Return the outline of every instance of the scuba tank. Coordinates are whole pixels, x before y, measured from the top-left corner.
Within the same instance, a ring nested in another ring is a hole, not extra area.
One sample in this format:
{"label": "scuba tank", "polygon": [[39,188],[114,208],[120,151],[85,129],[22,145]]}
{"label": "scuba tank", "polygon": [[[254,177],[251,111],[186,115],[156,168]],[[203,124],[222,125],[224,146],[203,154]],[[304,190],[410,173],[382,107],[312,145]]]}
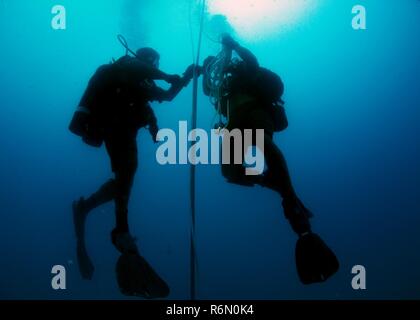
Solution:
{"label": "scuba tank", "polygon": [[104,93],[106,93],[108,80],[112,75],[112,64],[100,66],[89,82],[88,86],[83,95],[79,104],[74,113],[69,126],[69,130],[74,134],[82,138],[83,141],[87,144],[94,147],[98,147],[102,146],[104,138],[104,129],[101,123],[100,110],[98,109],[104,108]]}
{"label": "scuba tank", "polygon": [[[110,74],[111,66],[115,64],[114,58],[111,64],[101,66],[95,73],[89,82],[88,86],[83,95],[79,104],[74,113],[69,126],[69,130],[74,134],[82,138],[83,141],[87,144],[94,147],[101,147],[104,140],[104,131],[99,115],[99,111],[100,105],[103,101],[101,95],[108,90],[106,88],[107,81],[111,76]],[[118,35],[118,41],[123,45],[126,50],[126,55],[127,57],[129,52],[135,55],[133,51],[129,49],[127,42],[122,35]]]}
{"label": "scuba tank", "polygon": [[274,72],[266,68],[260,67],[256,80],[255,86],[257,94],[259,95],[261,99],[267,101],[267,104],[270,104],[270,112],[272,115],[274,126],[274,132],[279,132],[285,130],[288,126],[288,121],[287,117],[286,112],[282,98],[284,91],[284,84],[280,76]]}

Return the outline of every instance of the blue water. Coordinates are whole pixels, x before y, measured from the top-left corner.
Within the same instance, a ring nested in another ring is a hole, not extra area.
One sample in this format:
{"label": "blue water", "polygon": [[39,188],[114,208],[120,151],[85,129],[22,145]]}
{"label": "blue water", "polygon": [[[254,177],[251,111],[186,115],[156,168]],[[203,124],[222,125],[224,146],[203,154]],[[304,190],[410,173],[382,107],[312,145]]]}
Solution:
{"label": "blue water", "polygon": [[[285,153],[296,188],[303,200],[314,213],[313,227],[337,253],[341,263],[341,270],[326,283],[309,286],[300,285],[294,266],[294,247],[296,239],[283,216],[280,199],[275,193],[261,188],[245,188],[225,183],[218,166],[198,166],[197,171],[197,203],[198,299],[420,299],[420,204],[419,134],[420,108],[420,2],[415,0],[393,1],[366,0],[368,30],[355,32],[351,27],[351,8],[357,2],[325,0],[308,16],[280,34],[238,40],[256,54],[261,64],[279,73],[286,84],[285,97],[290,124],[288,130],[275,136],[275,141]],[[0,299],[121,299],[114,272],[117,255],[108,235],[114,225],[113,204],[98,209],[88,218],[87,241],[96,269],[93,281],[82,281],[77,270],[70,206],[72,201],[82,195],[87,196],[111,176],[109,161],[104,150],[88,147],[68,131],[68,124],[88,80],[98,66],[122,55],[124,51],[116,40],[117,33],[124,33],[133,49],[147,44],[161,52],[161,69],[169,73],[181,73],[192,60],[189,15],[191,9],[193,33],[197,34],[198,9],[194,2],[162,0],[138,1],[2,0],[0,4],[0,104],[0,215]],[[130,205],[130,229],[138,238],[142,253],[171,286],[171,299],[189,299],[189,166],[160,166],[155,159],[155,147],[146,130],[139,132],[139,164]],[[191,84],[174,102],[153,105],[161,127],[177,129],[179,120],[191,120]],[[214,111],[199,89],[198,127],[210,129]],[[51,8],[58,3],[67,8],[67,30],[51,29]],[[51,288],[52,265],[64,265],[67,271],[67,290],[56,291]],[[353,290],[351,268],[358,263],[366,267],[367,290]],[[218,53],[220,46],[204,36],[202,56]]]}

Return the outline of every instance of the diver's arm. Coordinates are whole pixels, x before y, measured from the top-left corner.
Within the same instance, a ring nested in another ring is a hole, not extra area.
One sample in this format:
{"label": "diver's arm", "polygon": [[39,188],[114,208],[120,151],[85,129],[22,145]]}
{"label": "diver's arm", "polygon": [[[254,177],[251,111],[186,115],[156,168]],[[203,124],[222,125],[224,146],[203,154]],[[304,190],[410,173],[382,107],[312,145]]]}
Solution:
{"label": "diver's arm", "polygon": [[244,47],[243,47],[238,44],[239,45],[235,48],[234,49],[239,56],[246,64],[250,69],[255,69],[256,71],[259,67],[259,64],[257,59],[255,55],[249,50]]}
{"label": "diver's arm", "polygon": [[169,83],[173,83],[173,82],[177,81],[176,76],[167,74],[160,70],[152,67],[147,66],[147,68],[144,73],[145,77],[152,80],[163,80]]}
{"label": "diver's arm", "polygon": [[257,59],[255,55],[249,50],[242,46],[229,35],[225,35],[222,39],[222,44],[228,49],[235,51],[239,56],[245,63],[249,69],[251,71],[255,70],[255,71],[259,68],[259,64]]}
{"label": "diver's arm", "polygon": [[159,87],[156,87],[155,91],[152,97],[151,96],[151,101],[157,101],[161,102],[166,101],[170,102],[171,101],[177,96],[184,86],[180,85],[174,84],[167,90],[165,90]]}
{"label": "diver's arm", "polygon": [[188,85],[191,80],[193,76],[194,70],[195,65],[190,65],[184,73],[182,78],[178,76],[178,78],[171,83],[171,87],[167,90],[161,89],[163,88],[156,87],[153,94],[152,95],[152,100],[161,102],[164,101],[172,101],[180,92],[184,87],[188,86]]}
{"label": "diver's arm", "polygon": [[182,90],[182,89],[188,85],[189,81],[184,78],[179,78],[179,80],[177,83],[173,83],[169,89],[165,90],[157,86],[151,98],[151,101],[157,101],[161,102],[165,101],[169,102],[173,100]]}
{"label": "diver's arm", "polygon": [[130,61],[131,66],[130,67],[143,77],[152,80],[163,80],[169,83],[173,83],[177,80],[174,75],[170,75],[139,60],[138,59],[134,59]]}

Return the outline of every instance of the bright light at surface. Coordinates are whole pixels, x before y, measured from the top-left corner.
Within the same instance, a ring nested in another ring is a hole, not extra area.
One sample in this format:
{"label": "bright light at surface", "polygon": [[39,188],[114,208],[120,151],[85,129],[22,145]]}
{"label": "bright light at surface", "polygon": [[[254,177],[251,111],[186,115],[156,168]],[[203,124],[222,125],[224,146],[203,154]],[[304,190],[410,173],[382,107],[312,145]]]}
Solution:
{"label": "bright light at surface", "polygon": [[208,9],[210,14],[214,15],[219,14],[224,15],[240,37],[250,39],[257,37],[265,36],[279,33],[283,30],[288,28],[295,24],[309,12],[315,8],[318,0],[208,0]]}

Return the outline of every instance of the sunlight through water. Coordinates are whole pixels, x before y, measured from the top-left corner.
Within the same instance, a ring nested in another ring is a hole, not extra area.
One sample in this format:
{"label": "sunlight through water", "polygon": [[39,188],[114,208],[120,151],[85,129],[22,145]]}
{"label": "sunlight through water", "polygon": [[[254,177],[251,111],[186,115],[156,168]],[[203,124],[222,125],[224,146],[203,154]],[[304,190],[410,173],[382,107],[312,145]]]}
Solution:
{"label": "sunlight through water", "polygon": [[278,34],[295,25],[318,6],[319,0],[208,0],[207,4],[209,14],[214,15],[224,15],[228,21],[240,37],[244,39],[251,40],[255,38],[265,37]]}

